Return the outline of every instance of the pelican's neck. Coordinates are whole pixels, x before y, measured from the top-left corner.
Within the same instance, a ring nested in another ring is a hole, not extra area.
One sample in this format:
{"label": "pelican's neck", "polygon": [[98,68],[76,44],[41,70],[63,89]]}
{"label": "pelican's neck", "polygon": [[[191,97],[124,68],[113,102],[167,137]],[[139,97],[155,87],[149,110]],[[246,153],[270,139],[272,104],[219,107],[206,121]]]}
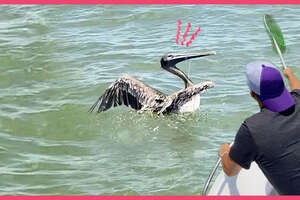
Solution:
{"label": "pelican's neck", "polygon": [[175,66],[171,67],[164,67],[164,69],[175,75],[179,77],[183,80],[185,84],[185,88],[189,87],[193,85],[192,81],[187,77],[187,75]]}

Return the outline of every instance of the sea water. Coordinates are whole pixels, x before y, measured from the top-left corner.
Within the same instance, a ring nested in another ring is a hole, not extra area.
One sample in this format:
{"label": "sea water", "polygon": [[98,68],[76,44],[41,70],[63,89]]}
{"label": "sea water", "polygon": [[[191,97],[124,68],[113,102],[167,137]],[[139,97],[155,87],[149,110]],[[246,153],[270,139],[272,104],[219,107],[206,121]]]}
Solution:
{"label": "sea water", "polygon": [[[231,142],[244,119],[259,111],[257,104],[250,96],[245,77],[245,66],[248,62],[256,60],[268,60],[281,67],[280,59],[272,49],[271,44],[263,24],[263,14],[273,14],[285,37],[288,51],[284,56],[288,65],[292,66],[296,76],[300,77],[300,35],[300,7],[296,5],[139,5],[25,5],[6,6],[1,4],[0,13],[0,195],[199,195],[203,189],[204,183],[218,158],[217,154],[220,144]],[[195,53],[203,50],[214,50],[218,54],[181,63],[177,66],[187,73],[193,82],[214,81],[216,86],[201,94],[201,109],[190,114],[159,116],[148,112],[140,114],[126,107],[119,107],[100,114],[86,112],[89,108],[111,83],[124,74],[129,74],[149,85],[165,93],[170,94],[184,87],[183,81],[160,68],[160,57],[167,53]],[[200,31],[188,48],[175,42],[178,20],[182,21],[180,41],[189,21],[191,25],[187,40],[200,25]]]}

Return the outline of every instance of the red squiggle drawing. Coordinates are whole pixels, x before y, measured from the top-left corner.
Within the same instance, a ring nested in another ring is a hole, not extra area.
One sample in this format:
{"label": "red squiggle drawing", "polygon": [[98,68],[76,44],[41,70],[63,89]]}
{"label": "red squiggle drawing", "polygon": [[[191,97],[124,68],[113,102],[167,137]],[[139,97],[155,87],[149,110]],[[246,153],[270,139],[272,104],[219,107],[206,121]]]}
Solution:
{"label": "red squiggle drawing", "polygon": [[181,29],[180,25],[182,24],[180,20],[178,20],[177,31],[176,39],[176,43],[179,44],[179,40],[180,30]]}
{"label": "red squiggle drawing", "polygon": [[198,27],[198,28],[195,32],[190,39],[186,44],[186,45],[188,48],[190,43],[191,45],[192,41],[193,40],[194,40],[196,36],[197,36],[199,31],[200,31],[200,27]]}
{"label": "red squiggle drawing", "polygon": [[192,23],[188,22],[188,25],[183,37],[183,41],[182,39],[181,44],[183,47],[185,40],[186,42],[186,38],[188,33],[191,26],[191,24]]}

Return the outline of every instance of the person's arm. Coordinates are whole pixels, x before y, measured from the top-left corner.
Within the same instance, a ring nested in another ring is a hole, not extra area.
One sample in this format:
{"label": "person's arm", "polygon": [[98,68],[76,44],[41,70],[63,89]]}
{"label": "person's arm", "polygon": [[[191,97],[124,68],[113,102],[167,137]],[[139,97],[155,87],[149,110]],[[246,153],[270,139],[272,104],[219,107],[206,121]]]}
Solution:
{"label": "person's arm", "polygon": [[220,147],[219,154],[219,155],[221,159],[223,170],[227,176],[234,176],[238,174],[242,168],[242,167],[232,160],[229,155],[230,149],[230,145],[228,144],[224,144]]}
{"label": "person's arm", "polygon": [[283,70],[283,74],[286,76],[289,81],[290,86],[291,90],[300,89],[300,82],[295,76],[292,70],[288,67],[287,68]]}
{"label": "person's arm", "polygon": [[254,161],[255,158],[257,154],[257,148],[254,142],[250,133],[246,122],[244,122],[241,126],[235,138],[233,145],[225,144],[220,147],[219,151],[219,155],[221,158],[223,169],[226,175],[230,176],[234,176],[238,174],[240,172],[241,168],[249,169],[252,161]]}

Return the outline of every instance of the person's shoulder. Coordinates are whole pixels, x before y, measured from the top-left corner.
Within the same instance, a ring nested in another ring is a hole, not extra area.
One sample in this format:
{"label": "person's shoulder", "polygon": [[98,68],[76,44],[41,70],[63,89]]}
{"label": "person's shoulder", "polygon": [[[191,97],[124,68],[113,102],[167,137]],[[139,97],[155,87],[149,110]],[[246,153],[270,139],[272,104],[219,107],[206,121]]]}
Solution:
{"label": "person's shoulder", "polygon": [[299,97],[300,97],[300,89],[295,89],[290,92],[292,96]]}
{"label": "person's shoulder", "polygon": [[295,89],[290,92],[290,93],[293,98],[295,102],[295,104],[298,104],[296,105],[300,104],[300,89]]}
{"label": "person's shoulder", "polygon": [[249,121],[260,119],[264,117],[265,115],[264,111],[262,111],[257,113],[256,113],[249,117],[245,119],[245,123],[247,123]]}
{"label": "person's shoulder", "polygon": [[246,127],[250,128],[248,129],[257,128],[261,126],[264,126],[267,120],[266,120],[268,117],[268,111],[267,109],[263,109],[262,111],[252,115],[252,116],[249,117],[244,120],[244,124],[248,126]]}

